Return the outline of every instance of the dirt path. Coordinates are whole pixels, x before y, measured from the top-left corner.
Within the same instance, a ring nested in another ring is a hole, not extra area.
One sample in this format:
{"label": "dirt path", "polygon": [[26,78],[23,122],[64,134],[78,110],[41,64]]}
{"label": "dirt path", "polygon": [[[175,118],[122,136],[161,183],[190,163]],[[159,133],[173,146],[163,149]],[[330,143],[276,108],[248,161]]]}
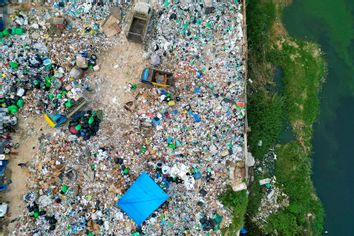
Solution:
{"label": "dirt path", "polygon": [[18,154],[9,156],[10,161],[8,168],[10,172],[10,177],[12,182],[9,186],[9,190],[5,192],[4,199],[9,202],[9,211],[8,215],[10,221],[18,217],[25,208],[25,205],[22,199],[23,195],[26,193],[27,187],[27,178],[29,174],[27,168],[21,168],[17,163],[23,163],[30,162],[35,151],[38,146],[38,137],[44,132],[46,133],[51,132],[50,128],[48,127],[41,116],[36,116],[25,119],[21,117],[18,122],[19,126],[16,132],[13,136],[13,143],[19,143],[20,145],[17,150]]}
{"label": "dirt path", "polygon": [[110,50],[102,55],[99,56],[99,62],[101,67],[101,71],[94,73],[103,79],[95,81],[96,85],[95,89],[96,91],[94,95],[96,99],[103,107],[115,105],[120,106],[129,101],[133,98],[131,93],[128,88],[128,83],[138,83],[142,71],[147,64],[147,62],[143,57],[144,52],[142,45],[133,43],[127,41],[124,35],[120,35],[118,44]]}
{"label": "dirt path", "polygon": [[103,110],[104,116],[103,120],[100,126],[101,140],[115,146],[117,140],[123,137],[123,133],[130,131],[128,131],[131,126],[131,114],[124,109],[125,102],[134,101],[134,95],[131,91],[129,84],[135,83],[139,83],[141,73],[148,63],[146,59],[143,56],[144,53],[143,46],[138,44],[132,43],[127,41],[124,35],[121,35],[119,39],[119,43],[110,50],[99,57],[99,62],[102,69],[94,74],[98,76],[94,82],[94,87],[95,93],[90,97],[91,106],[95,109],[99,109]]}

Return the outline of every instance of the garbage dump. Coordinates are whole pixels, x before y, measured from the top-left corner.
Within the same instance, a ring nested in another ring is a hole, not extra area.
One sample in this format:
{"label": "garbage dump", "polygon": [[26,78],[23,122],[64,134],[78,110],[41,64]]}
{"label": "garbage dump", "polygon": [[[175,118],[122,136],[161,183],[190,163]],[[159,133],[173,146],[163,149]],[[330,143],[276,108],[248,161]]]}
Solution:
{"label": "garbage dump", "polygon": [[[242,4],[238,1],[208,1],[207,5],[185,1],[174,1],[164,0],[150,6],[151,12],[144,6],[143,10],[149,14],[149,22],[137,44],[144,43],[145,53],[141,52],[151,64],[146,71],[160,71],[157,80],[144,79],[141,71],[136,71],[136,79],[153,86],[138,86],[134,83],[126,90],[134,99],[118,109],[114,97],[111,104],[101,104],[102,97],[95,95],[106,91],[99,90],[107,77],[99,72],[99,60],[102,51],[127,40],[124,30],[132,24],[130,16],[137,9],[130,4],[120,6],[120,17],[110,12],[113,3],[101,1],[56,1],[39,8],[33,8],[28,12],[14,12],[12,26],[0,34],[0,63],[3,82],[4,105],[14,114],[67,114],[75,101],[85,96],[91,99],[89,107],[75,112],[68,121],[50,134],[43,133],[39,139],[39,146],[29,166],[28,193],[23,197],[26,207],[15,223],[10,235],[183,235],[221,234],[221,228],[232,224],[231,212],[218,201],[218,196],[231,184],[229,170],[238,170],[237,176],[244,176],[240,168],[234,169],[233,165],[244,167],[246,102],[245,97],[245,72]],[[139,225],[117,204],[142,173],[146,173],[169,197]],[[101,28],[101,23],[112,25],[113,33]],[[173,78],[173,83],[169,83],[167,77]],[[122,130],[122,123],[129,124]],[[134,44],[136,39],[127,42]],[[118,72],[120,68],[114,65]]]}
{"label": "garbage dump", "polygon": [[[21,7],[21,4],[10,4],[1,7],[0,58],[0,140],[1,144],[0,149],[1,158],[0,175],[0,189],[2,195],[11,190],[11,178],[8,163],[18,154],[16,150],[20,143],[13,143],[12,136],[16,135],[20,139],[15,133],[17,128],[17,116],[24,120],[37,114],[55,116],[71,115],[76,106],[90,89],[87,83],[89,73],[98,69],[96,52],[103,50],[114,42],[105,39],[98,29],[98,22],[106,17],[109,13],[109,5],[103,6],[97,10],[89,22],[82,18],[82,4],[68,4],[64,7],[58,6],[56,2],[53,6],[34,7],[28,11]],[[99,119],[88,125],[95,126],[93,132],[97,132]],[[27,163],[18,163],[23,167],[27,167]],[[69,15],[68,10],[76,10]],[[45,119],[40,119],[37,123],[42,123]],[[4,197],[0,196],[0,204]],[[2,205],[8,207],[7,202]],[[16,178],[16,173],[11,174]],[[4,210],[1,214],[7,214]],[[85,30],[81,29],[85,25]],[[97,47],[92,47],[93,43]]]}

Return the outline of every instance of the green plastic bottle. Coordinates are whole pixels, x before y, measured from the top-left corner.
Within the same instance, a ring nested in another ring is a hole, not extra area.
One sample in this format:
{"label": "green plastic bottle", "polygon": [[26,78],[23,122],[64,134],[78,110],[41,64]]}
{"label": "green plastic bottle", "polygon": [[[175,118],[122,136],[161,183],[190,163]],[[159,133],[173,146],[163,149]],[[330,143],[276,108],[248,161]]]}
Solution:
{"label": "green plastic bottle", "polygon": [[23,35],[25,32],[26,31],[22,28],[12,28],[12,35]]}
{"label": "green plastic bottle", "polygon": [[17,69],[19,66],[19,64],[13,61],[12,60],[9,64],[9,66],[13,69]]}
{"label": "green plastic bottle", "polygon": [[21,108],[23,107],[25,103],[24,103],[23,99],[19,99],[16,104],[17,104],[18,107]]}
{"label": "green plastic bottle", "polygon": [[61,188],[61,191],[65,194],[68,190],[69,188],[70,187],[64,184]]}

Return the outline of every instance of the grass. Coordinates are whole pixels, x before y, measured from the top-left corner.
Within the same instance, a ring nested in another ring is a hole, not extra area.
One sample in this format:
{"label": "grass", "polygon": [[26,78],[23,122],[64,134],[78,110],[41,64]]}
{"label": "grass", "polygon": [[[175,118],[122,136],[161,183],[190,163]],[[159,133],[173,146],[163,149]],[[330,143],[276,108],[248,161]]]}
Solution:
{"label": "grass", "polygon": [[235,235],[238,230],[244,225],[244,218],[247,207],[248,199],[246,190],[241,191],[237,192],[234,192],[230,186],[229,186],[225,192],[221,195],[220,194],[219,199],[225,207],[230,209],[232,214],[232,222],[228,228],[226,228],[222,229],[223,235]]}
{"label": "grass", "polygon": [[[248,96],[249,101],[248,108],[249,125],[251,129],[249,136],[250,149],[257,160],[261,160],[266,152],[272,147],[277,146],[276,151],[278,159],[275,163],[275,174],[283,192],[289,196],[290,204],[287,208],[281,210],[270,216],[261,228],[254,224],[250,219],[257,213],[260,201],[263,196],[257,181],[265,176],[255,174],[255,182],[250,187],[249,201],[246,220],[246,226],[252,235],[321,235],[323,230],[324,214],[323,209],[316,195],[311,179],[311,148],[312,126],[317,117],[319,110],[318,92],[326,72],[326,65],[316,44],[296,40],[288,36],[279,21],[284,1],[248,0],[247,10],[249,51],[249,75],[253,82],[249,87]],[[281,130],[284,118],[289,119],[296,140],[283,145],[277,145],[277,138]],[[283,69],[283,91],[274,93],[273,70],[275,64]],[[258,145],[259,140],[262,140],[263,146]]]}

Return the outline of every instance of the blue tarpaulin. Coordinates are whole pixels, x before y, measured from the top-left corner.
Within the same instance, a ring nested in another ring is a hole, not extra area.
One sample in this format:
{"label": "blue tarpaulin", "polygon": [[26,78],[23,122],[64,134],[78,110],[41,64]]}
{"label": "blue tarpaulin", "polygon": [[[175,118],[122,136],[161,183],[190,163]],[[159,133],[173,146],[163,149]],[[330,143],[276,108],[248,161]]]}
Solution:
{"label": "blue tarpaulin", "polygon": [[119,207],[139,226],[158,208],[170,197],[149,177],[147,173],[142,173],[124,195],[117,203],[118,208]]}
{"label": "blue tarpaulin", "polygon": [[246,229],[242,227],[240,230],[240,233],[243,234],[247,234],[248,231]]}

